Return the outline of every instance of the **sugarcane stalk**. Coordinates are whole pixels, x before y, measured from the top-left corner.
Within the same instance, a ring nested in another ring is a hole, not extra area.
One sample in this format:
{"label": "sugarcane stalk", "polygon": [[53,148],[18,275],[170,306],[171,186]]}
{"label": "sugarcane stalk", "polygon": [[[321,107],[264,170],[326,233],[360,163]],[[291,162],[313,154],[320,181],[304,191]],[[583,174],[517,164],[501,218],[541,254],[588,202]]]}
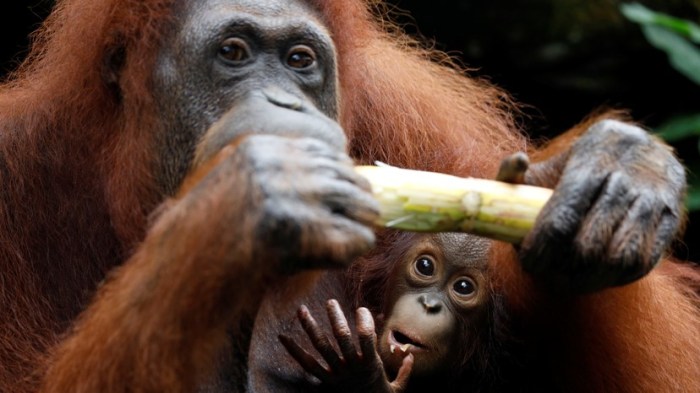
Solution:
{"label": "sugarcane stalk", "polygon": [[523,239],[533,226],[540,211],[552,194],[552,190],[534,186],[510,184],[493,180],[460,177],[444,174],[398,168],[384,164],[375,166],[357,166],[355,171],[367,178],[372,188],[372,192],[380,206],[380,216],[377,224],[385,227],[420,232],[465,232],[517,244]]}

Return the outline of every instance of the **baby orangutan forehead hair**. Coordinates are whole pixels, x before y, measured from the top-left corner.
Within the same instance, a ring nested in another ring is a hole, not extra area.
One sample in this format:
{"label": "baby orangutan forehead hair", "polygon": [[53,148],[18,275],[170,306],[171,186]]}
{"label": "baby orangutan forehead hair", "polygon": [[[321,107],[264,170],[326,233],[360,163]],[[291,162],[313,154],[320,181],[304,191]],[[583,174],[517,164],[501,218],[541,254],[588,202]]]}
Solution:
{"label": "baby orangutan forehead hair", "polygon": [[472,235],[461,233],[449,233],[448,232],[431,235],[435,242],[440,245],[440,249],[445,256],[452,261],[461,266],[480,268],[486,268],[488,255],[491,243],[488,239]]}

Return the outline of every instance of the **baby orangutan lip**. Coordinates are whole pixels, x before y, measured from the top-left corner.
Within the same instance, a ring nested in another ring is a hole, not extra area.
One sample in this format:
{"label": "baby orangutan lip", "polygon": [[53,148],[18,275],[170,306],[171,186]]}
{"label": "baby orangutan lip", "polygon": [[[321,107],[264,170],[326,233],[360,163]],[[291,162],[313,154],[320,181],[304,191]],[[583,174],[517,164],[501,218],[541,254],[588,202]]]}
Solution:
{"label": "baby orangutan lip", "polygon": [[400,353],[406,354],[409,352],[417,352],[429,350],[426,346],[414,338],[410,337],[402,332],[396,330],[392,330],[389,335],[388,339],[389,343],[390,351],[393,355],[397,350]]}

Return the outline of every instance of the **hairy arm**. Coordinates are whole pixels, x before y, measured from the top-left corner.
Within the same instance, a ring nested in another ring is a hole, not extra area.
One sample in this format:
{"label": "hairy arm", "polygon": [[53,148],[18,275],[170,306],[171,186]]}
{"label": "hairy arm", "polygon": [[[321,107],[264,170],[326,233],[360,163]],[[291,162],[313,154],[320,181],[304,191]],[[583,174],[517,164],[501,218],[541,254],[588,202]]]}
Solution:
{"label": "hairy arm", "polygon": [[[700,382],[700,302],[700,274],[696,266],[679,264],[666,259],[669,247],[682,228],[685,217],[683,202],[686,183],[684,169],[667,145],[636,126],[615,120],[594,119],[554,140],[542,149],[532,153],[533,162],[520,177],[523,182],[555,188],[555,193],[538,218],[535,229],[525,240],[518,251],[523,268],[531,274],[529,285],[511,286],[509,297],[522,306],[522,297],[529,298],[526,308],[534,322],[531,333],[537,348],[548,348],[542,360],[552,365],[558,375],[565,376],[566,390],[647,392],[669,389],[673,391],[693,391]],[[512,172],[505,177],[519,178]],[[536,295],[523,292],[535,289]]]}
{"label": "hairy arm", "polygon": [[166,202],[139,249],[100,289],[93,303],[82,315],[72,332],[55,351],[42,388],[46,392],[121,392],[135,390],[143,392],[189,392],[211,365],[217,352],[226,343],[226,329],[247,318],[258,307],[266,285],[283,273],[313,267],[345,264],[372,245],[373,233],[367,226],[377,212],[362,181],[353,174],[350,159],[319,141],[258,135],[246,138],[236,146],[229,146],[191,175],[176,198]]}

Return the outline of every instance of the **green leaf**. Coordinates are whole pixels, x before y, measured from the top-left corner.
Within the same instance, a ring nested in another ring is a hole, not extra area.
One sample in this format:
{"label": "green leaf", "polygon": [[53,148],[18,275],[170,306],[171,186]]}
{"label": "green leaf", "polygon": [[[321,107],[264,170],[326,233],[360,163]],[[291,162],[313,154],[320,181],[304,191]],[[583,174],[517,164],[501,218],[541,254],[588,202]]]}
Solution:
{"label": "green leaf", "polygon": [[687,20],[677,18],[661,13],[653,11],[638,3],[630,3],[620,5],[621,12],[630,20],[640,24],[643,32],[649,42],[657,48],[667,53],[670,62],[674,68],[696,83],[700,85],[700,50],[691,42],[700,43],[700,25]]}
{"label": "green leaf", "polygon": [[689,211],[696,211],[700,210],[700,187],[691,187],[689,190],[686,201],[686,205]]}
{"label": "green leaf", "polygon": [[674,142],[689,137],[696,136],[700,136],[700,114],[693,114],[695,115],[680,116],[676,117],[657,127],[656,133],[661,138],[668,142]]}
{"label": "green leaf", "polygon": [[671,30],[696,43],[700,43],[700,25],[688,20],[678,18],[662,13],[653,11],[646,7],[638,3],[627,3],[620,6],[621,11],[625,17],[634,22],[644,25],[654,25],[661,26],[667,29]]}
{"label": "green leaf", "polygon": [[625,3],[620,5],[620,9],[623,15],[628,19],[632,21],[637,23],[644,24],[654,23],[656,17],[656,13],[652,11],[648,8],[638,3]]}
{"label": "green leaf", "polygon": [[657,48],[667,53],[670,62],[673,67],[697,84],[700,84],[700,50],[688,41],[676,33],[655,25],[643,25],[642,29],[648,41]]}

